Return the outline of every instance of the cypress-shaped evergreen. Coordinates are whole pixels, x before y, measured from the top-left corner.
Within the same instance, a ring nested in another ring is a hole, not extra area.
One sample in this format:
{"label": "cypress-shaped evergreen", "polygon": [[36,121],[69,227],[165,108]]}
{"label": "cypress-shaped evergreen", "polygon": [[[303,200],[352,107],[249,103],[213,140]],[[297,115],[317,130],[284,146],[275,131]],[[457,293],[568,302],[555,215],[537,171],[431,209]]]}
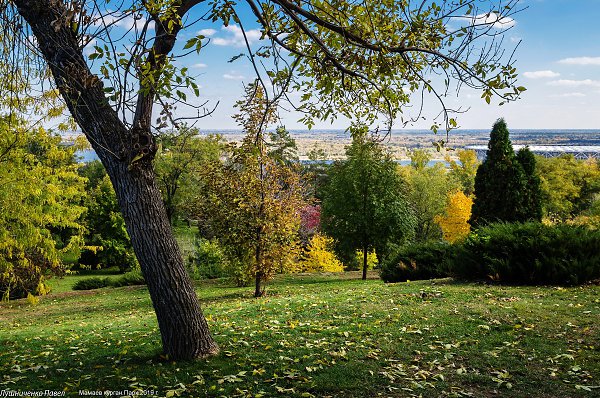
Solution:
{"label": "cypress-shaped evergreen", "polygon": [[536,173],[536,160],[534,155],[527,146],[518,151],[516,158],[517,161],[523,169],[525,176],[525,188],[519,210],[520,211],[519,218],[523,220],[541,221],[542,217],[541,192],[541,182],[539,177]]}
{"label": "cypress-shaped evergreen", "polygon": [[[516,157],[509,137],[509,133],[504,119],[499,119],[494,125],[491,132],[486,159],[479,167],[475,178],[475,195],[470,222],[471,226],[476,227],[499,221],[514,222],[521,222],[531,218],[527,213],[529,198],[530,194],[527,187],[528,177],[523,167]],[[533,163],[529,162],[527,166],[535,168],[535,159]],[[527,156],[523,155],[525,161]]]}

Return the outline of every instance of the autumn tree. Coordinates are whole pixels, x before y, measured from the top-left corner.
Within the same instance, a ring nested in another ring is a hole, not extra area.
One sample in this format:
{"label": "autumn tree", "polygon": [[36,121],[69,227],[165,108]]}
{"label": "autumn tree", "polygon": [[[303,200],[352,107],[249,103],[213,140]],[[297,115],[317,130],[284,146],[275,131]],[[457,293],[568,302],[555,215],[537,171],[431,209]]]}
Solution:
{"label": "autumn tree", "polygon": [[299,234],[301,240],[303,244],[307,244],[311,237],[319,233],[320,228],[321,210],[321,206],[317,204],[318,205],[308,204],[308,202],[305,206],[300,209],[300,221],[301,219]]}
{"label": "autumn tree", "polygon": [[450,168],[450,175],[458,181],[459,181],[462,186],[462,191],[468,196],[473,195],[474,191],[474,185],[476,173],[480,163],[474,150],[459,149],[456,153],[459,162],[446,155],[445,159],[448,163]]}
{"label": "autumn tree", "polygon": [[202,137],[197,129],[181,126],[178,131],[163,133],[158,137],[158,142],[161,148],[155,159],[155,167],[159,188],[162,194],[167,216],[172,225],[176,213],[184,214],[186,207],[185,203],[190,201],[195,194],[202,188],[200,182],[196,177],[198,172],[208,163],[218,161],[224,145],[220,136],[213,135]]}
{"label": "autumn tree", "polygon": [[[50,275],[60,275],[66,270],[61,258],[63,254],[71,251],[78,252],[83,245],[84,226],[81,218],[86,209],[81,206],[84,180],[77,172],[78,165],[73,160],[76,147],[59,146],[60,137],[53,136],[41,128],[31,129],[22,121],[10,116],[2,116],[0,121],[0,299],[4,300],[42,294],[46,294],[49,290],[45,279]],[[63,236],[62,241],[56,238],[59,234]]]}
{"label": "autumn tree", "polygon": [[435,217],[435,221],[440,227],[442,231],[444,240],[451,243],[462,241],[467,237],[470,231],[470,225],[468,222],[471,215],[471,210],[473,202],[472,198],[466,195],[461,191],[455,191],[448,194],[446,207],[443,215],[439,215]]}
{"label": "autumn tree", "polygon": [[311,237],[307,246],[300,257],[300,263],[301,271],[306,272],[343,272],[344,270],[343,265],[336,256],[334,252],[334,240],[331,238],[325,235],[317,233]]}
{"label": "autumn tree", "polygon": [[324,232],[336,240],[337,251],[346,259],[351,259],[357,250],[362,250],[362,280],[366,279],[368,264],[368,253],[375,250],[378,256],[384,256],[389,243],[399,243],[406,239],[413,227],[413,215],[407,202],[404,183],[397,171],[397,165],[375,136],[371,136],[365,127],[360,126],[351,128],[352,144],[346,148],[346,159],[335,163],[329,173],[329,181],[326,187],[322,204],[321,227]]}
{"label": "autumn tree", "polygon": [[247,86],[245,99],[236,103],[241,112],[236,115],[236,119],[244,129],[246,136],[240,147],[230,146],[228,158],[223,163],[215,162],[204,170],[205,197],[199,198],[202,217],[208,218],[211,227],[220,243],[224,245],[228,253],[241,267],[241,273],[250,275],[255,281],[255,298],[264,295],[264,285],[293,253],[298,241],[298,232],[300,225],[300,210],[305,206],[299,176],[292,168],[268,156],[265,135],[266,128],[271,122],[276,120],[273,108],[269,109],[261,87],[255,83]]}
{"label": "autumn tree", "polygon": [[211,336],[171,230],[152,164],[157,148],[155,135],[158,129],[179,122],[175,107],[193,106],[200,118],[214,109],[187,97],[200,95],[200,89],[181,62],[196,56],[210,40],[200,33],[180,43],[179,37],[197,30],[198,26],[238,24],[245,39],[246,28],[257,21],[264,40],[256,47],[246,40],[246,57],[257,72],[270,102],[287,98],[285,93],[293,88],[301,94],[295,108],[304,113],[304,120],[310,127],[318,120],[344,116],[368,121],[385,120],[389,128],[396,118],[408,123],[422,115],[405,113],[404,104],[429,92],[440,103],[442,120],[433,123],[454,126],[453,111],[444,105],[444,95],[455,88],[470,87],[479,90],[488,103],[495,94],[503,101],[517,99],[523,88],[517,86],[513,57],[504,56],[501,38],[512,23],[512,15],[518,11],[516,0],[493,3],[485,0],[416,3],[407,1],[342,3],[278,0],[264,3],[248,0],[242,3],[194,0],[109,2],[56,0],[0,0],[0,18],[3,30],[0,36],[0,63],[13,65],[3,70],[3,80],[10,82],[26,79],[40,79],[29,87],[46,87],[48,78],[104,165],[113,184],[130,238],[142,269],[157,316],[165,353],[175,359],[196,358],[216,353],[218,349]]}
{"label": "autumn tree", "polygon": [[418,242],[424,242],[432,240],[439,240],[442,236],[442,231],[435,218],[443,214],[446,205],[448,193],[459,188],[459,184],[447,171],[443,164],[439,163],[432,166],[428,166],[432,156],[426,151],[422,150],[411,151],[411,166],[401,167],[400,172],[408,184],[407,199],[415,215],[415,226],[414,239]]}
{"label": "autumn tree", "polygon": [[593,159],[585,160],[577,160],[571,155],[566,155],[554,158],[547,158],[537,157],[536,162],[537,173],[540,179],[543,212],[545,216],[558,221],[564,221],[590,209],[600,194],[600,168],[597,161]]}

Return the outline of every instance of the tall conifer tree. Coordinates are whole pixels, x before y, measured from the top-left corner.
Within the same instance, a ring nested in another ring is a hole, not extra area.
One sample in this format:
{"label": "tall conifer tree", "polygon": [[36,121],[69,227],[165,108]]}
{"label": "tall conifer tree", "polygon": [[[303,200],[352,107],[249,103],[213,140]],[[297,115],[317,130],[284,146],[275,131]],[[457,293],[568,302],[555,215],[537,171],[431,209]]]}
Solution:
{"label": "tall conifer tree", "polygon": [[527,198],[527,178],[523,168],[516,158],[510,139],[506,123],[503,119],[499,119],[494,125],[491,132],[486,159],[479,167],[475,179],[475,199],[473,205],[470,224],[475,227],[498,221],[515,222],[525,221],[529,218],[522,209]]}

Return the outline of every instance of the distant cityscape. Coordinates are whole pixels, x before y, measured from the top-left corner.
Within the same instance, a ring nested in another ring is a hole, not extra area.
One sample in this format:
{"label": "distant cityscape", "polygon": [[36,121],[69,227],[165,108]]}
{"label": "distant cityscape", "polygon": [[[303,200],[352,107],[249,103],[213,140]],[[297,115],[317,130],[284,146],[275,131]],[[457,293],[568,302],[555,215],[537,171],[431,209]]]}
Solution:
{"label": "distant cityscape", "polygon": [[[433,160],[442,160],[447,154],[453,157],[453,150],[467,148],[477,150],[479,156],[485,152],[490,131],[482,129],[472,130],[461,129],[452,131],[447,136],[445,131],[435,134],[429,130],[393,130],[382,137],[383,142],[397,160],[402,161],[408,160],[410,151],[416,149],[430,150]],[[555,156],[564,152],[580,154],[579,158],[596,157],[600,150],[600,130],[532,130],[516,129],[511,131],[511,140],[517,149],[523,146],[535,147],[539,148],[550,146],[560,146],[563,148],[550,152]],[[322,150],[327,160],[335,160],[344,158],[345,148],[351,141],[350,134],[343,130],[319,130],[290,130],[291,136],[295,139],[301,160],[307,160],[309,152],[315,150]],[[240,142],[244,135],[241,130],[200,130],[200,135],[221,134],[228,142]],[[95,153],[89,150],[81,153],[82,161],[89,161],[96,158]],[[440,140],[447,141],[446,146],[447,150],[437,151],[432,143]],[[82,133],[63,134],[63,138],[67,143]]]}

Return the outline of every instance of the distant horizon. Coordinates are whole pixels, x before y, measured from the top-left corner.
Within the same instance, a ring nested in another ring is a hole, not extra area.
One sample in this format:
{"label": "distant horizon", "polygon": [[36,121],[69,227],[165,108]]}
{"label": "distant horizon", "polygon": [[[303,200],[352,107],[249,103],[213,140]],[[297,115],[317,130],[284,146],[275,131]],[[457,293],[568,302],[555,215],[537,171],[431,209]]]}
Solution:
{"label": "distant horizon", "polygon": [[[518,131],[571,131],[600,132],[600,127],[596,128],[520,128],[509,128],[509,132]],[[287,131],[331,131],[333,132],[344,131],[347,129],[341,128],[316,128],[286,128]],[[487,128],[457,128],[450,130],[450,133],[456,131],[492,131],[491,127]],[[390,131],[409,131],[432,132],[432,130],[424,128],[394,128]],[[218,131],[244,131],[240,128],[224,128],[220,129],[214,128],[198,128],[199,130]],[[439,129],[437,134],[447,131],[445,130]],[[275,127],[267,129],[267,131],[275,130]]]}
{"label": "distant horizon", "polygon": [[[551,129],[547,128],[509,128],[509,133],[530,132],[587,132],[600,134],[600,127],[596,128],[555,128]],[[341,128],[286,128],[287,131],[292,132],[343,132],[347,129]],[[440,130],[436,133],[429,129],[417,128],[393,128],[390,132],[429,132],[435,135],[444,134],[447,130]],[[201,132],[243,132],[243,129],[239,128],[197,128]],[[457,128],[449,131],[449,135],[455,132],[482,132],[491,131],[491,127],[489,128]],[[83,135],[82,130],[76,130],[74,131],[64,132],[58,133],[62,136],[69,136],[75,133],[79,135]],[[275,127],[267,129],[267,131],[273,131],[277,128]]]}

